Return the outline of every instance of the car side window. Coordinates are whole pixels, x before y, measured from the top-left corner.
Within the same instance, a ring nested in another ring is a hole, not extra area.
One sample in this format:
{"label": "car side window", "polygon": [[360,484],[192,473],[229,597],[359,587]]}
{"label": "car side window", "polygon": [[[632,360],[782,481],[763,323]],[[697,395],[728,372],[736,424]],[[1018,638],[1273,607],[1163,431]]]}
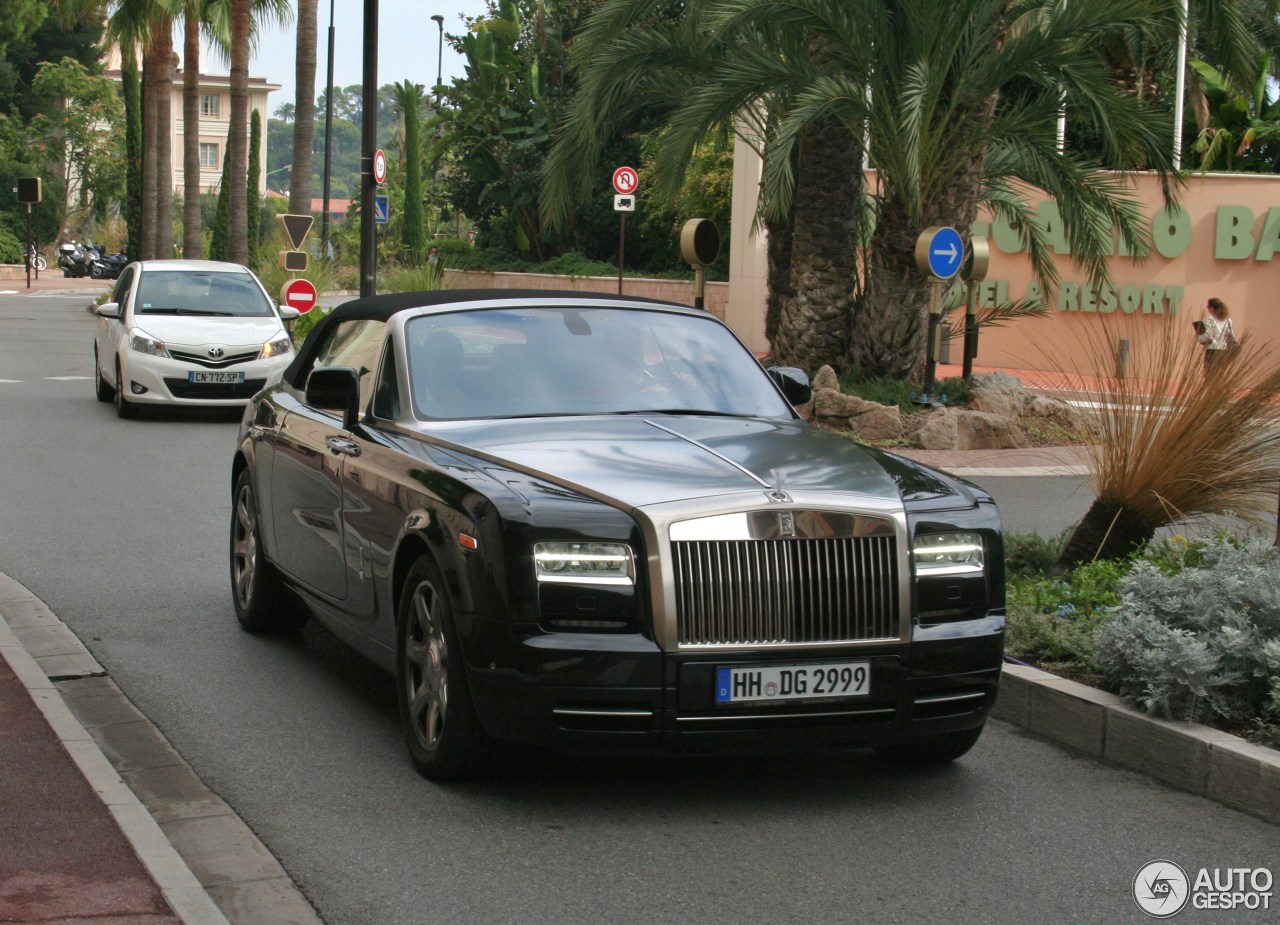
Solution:
{"label": "car side window", "polygon": [[119,280],[112,295],[112,300],[118,304],[123,308],[127,299],[132,284],[136,275],[136,271],[132,268],[126,268]]}
{"label": "car side window", "polygon": [[400,415],[399,387],[394,347],[389,343],[383,355],[374,395],[373,413],[376,417],[388,420],[396,420]]}
{"label": "car side window", "polygon": [[339,324],[331,330],[317,352],[312,368],[335,366],[346,366],[354,368],[358,372],[360,385],[359,408],[368,408],[373,396],[375,377],[380,350],[385,336],[385,322],[367,319],[346,321]]}

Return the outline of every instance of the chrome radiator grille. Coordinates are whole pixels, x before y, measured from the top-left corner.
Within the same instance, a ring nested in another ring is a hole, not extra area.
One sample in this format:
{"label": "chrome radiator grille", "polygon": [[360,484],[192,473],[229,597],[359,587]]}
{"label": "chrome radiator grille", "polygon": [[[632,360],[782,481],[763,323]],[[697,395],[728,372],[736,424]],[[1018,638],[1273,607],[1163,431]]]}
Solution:
{"label": "chrome radiator grille", "polygon": [[899,634],[899,568],[893,535],[863,537],[672,542],[680,646],[798,644],[897,638]]}

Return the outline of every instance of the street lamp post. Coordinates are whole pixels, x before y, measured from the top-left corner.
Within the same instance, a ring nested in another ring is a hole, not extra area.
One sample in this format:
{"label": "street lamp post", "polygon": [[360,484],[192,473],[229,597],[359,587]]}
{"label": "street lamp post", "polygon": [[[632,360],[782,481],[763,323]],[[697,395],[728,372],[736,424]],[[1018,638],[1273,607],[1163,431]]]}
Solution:
{"label": "street lamp post", "polygon": [[330,0],[330,21],[328,29],[328,51],[326,97],[326,119],[324,149],[323,185],[322,242],[322,255],[327,258],[329,254],[331,172],[331,151],[333,104],[334,46],[335,39],[334,22],[334,0]]}
{"label": "street lamp post", "polygon": [[435,100],[437,112],[439,111],[441,100],[442,78],[442,55],[443,33],[443,25],[444,17],[440,14],[436,14],[430,17],[437,24],[439,36],[438,41],[438,59],[437,80],[435,88]]}
{"label": "street lamp post", "polygon": [[360,231],[360,295],[366,298],[376,293],[376,261],[377,257],[375,211],[376,184],[373,174],[373,160],[377,145],[378,7],[378,0],[364,0],[363,71],[361,130],[362,141]]}
{"label": "street lamp post", "polygon": [[281,172],[291,172],[292,168],[292,164],[286,164],[286,165],[266,173],[263,177],[264,186],[268,177]]}

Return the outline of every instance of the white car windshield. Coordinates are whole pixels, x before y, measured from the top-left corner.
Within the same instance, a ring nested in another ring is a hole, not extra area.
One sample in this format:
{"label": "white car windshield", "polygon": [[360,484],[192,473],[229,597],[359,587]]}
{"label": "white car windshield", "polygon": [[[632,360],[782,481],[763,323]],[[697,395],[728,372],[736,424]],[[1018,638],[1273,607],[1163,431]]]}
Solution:
{"label": "white car windshield", "polygon": [[791,408],[775,389],[757,360],[728,330],[712,319],[657,310],[620,309],[587,305],[557,308],[479,310],[412,318],[405,330],[415,414],[427,420],[574,414],[675,413],[791,417]]}
{"label": "white car windshield", "polygon": [[219,316],[269,316],[273,314],[272,306],[253,277],[246,273],[238,273],[184,270],[149,270],[140,274],[134,305],[135,314],[184,314]]}

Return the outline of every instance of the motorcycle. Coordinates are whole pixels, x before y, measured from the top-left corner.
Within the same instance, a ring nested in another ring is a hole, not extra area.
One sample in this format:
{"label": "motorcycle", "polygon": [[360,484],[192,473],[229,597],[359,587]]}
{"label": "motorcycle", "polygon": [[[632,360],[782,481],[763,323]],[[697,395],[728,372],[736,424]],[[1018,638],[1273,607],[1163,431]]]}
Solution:
{"label": "motorcycle", "polygon": [[90,267],[90,276],[95,279],[118,279],[128,260],[125,254],[118,252],[112,255],[106,255],[102,253],[103,249],[98,247]]}
{"label": "motorcycle", "polygon": [[93,253],[84,245],[75,241],[67,242],[63,241],[58,246],[59,255],[58,266],[64,271],[64,277],[73,278],[78,278],[90,275],[93,264]]}

